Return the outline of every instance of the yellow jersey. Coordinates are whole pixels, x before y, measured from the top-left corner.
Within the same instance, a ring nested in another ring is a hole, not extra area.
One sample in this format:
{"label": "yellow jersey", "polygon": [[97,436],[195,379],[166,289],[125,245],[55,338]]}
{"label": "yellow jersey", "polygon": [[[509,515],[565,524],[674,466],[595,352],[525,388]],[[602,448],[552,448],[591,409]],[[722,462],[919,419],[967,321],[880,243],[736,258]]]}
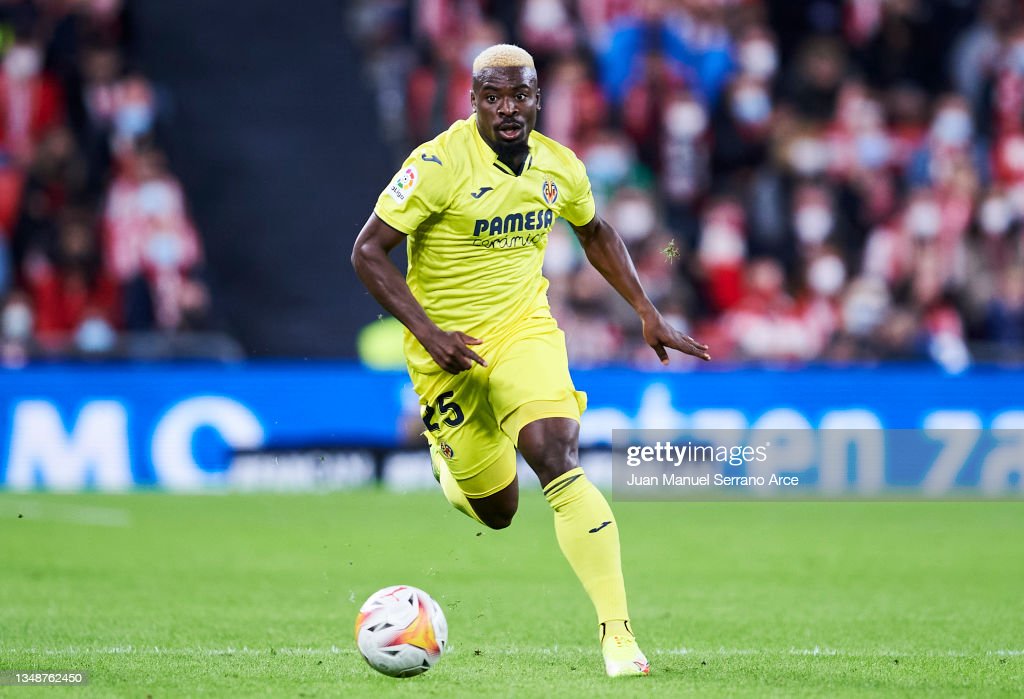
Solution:
{"label": "yellow jersey", "polygon": [[[455,122],[448,130],[414,150],[376,202],[374,213],[390,226],[407,235],[408,263],[407,284],[432,321],[445,331],[461,331],[484,341],[481,351],[518,322],[542,312],[550,315],[542,264],[549,232],[559,216],[578,227],[589,223],[595,215],[595,204],[585,167],[571,150],[535,131],[529,136],[529,154],[519,176],[510,170],[479,135],[475,116]],[[404,346],[409,367],[425,374],[441,370],[407,329]]]}

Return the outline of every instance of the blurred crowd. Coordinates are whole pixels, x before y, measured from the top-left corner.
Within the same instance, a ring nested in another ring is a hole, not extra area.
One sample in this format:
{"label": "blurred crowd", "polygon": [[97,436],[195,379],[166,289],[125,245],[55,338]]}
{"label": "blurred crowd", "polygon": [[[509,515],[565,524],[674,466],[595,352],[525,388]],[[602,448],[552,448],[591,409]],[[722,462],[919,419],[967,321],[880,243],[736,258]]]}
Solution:
{"label": "blurred crowd", "polygon": [[[543,105],[538,129],[574,149],[588,167],[600,211],[625,238],[648,293],[673,322],[712,347],[714,359],[776,363],[932,360],[954,373],[977,361],[1024,363],[1024,3],[1014,0],[524,0],[365,0],[353,12],[385,133],[398,159],[467,113],[472,57],[489,44],[508,41],[527,47],[537,59]],[[568,335],[571,358],[576,364],[613,361],[642,365],[658,360],[642,342],[634,315],[585,260],[567,226],[551,234],[545,262],[553,311]]]}
{"label": "blurred crowd", "polygon": [[127,57],[128,32],[122,0],[0,0],[0,337],[0,364],[16,365],[33,356],[106,355],[117,352],[125,338],[203,328],[208,316],[208,292],[199,274],[203,258],[199,238],[188,214],[182,187],[170,170],[160,143],[161,122],[170,104]]}

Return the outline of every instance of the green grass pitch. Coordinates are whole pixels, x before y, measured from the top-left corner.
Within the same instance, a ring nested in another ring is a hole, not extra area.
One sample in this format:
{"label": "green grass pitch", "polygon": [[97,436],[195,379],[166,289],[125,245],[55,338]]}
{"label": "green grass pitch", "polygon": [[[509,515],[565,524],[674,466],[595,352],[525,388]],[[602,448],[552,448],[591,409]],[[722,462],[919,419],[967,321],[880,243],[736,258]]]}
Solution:
{"label": "green grass pitch", "polygon": [[[891,503],[615,503],[622,533],[624,562],[634,624],[654,669],[649,678],[611,680],[603,676],[592,609],[555,544],[550,513],[539,492],[530,490],[511,529],[487,532],[449,508],[438,491],[403,495],[374,491],[311,495],[227,495],[221,496],[0,494],[0,670],[87,670],[88,687],[39,689],[0,687],[0,694],[12,696],[165,697],[202,696],[362,697],[545,696],[915,696],[1014,695],[1024,688],[1024,502]],[[439,599],[450,624],[450,651],[433,670],[417,678],[396,680],[373,673],[356,652],[351,631],[357,607],[376,588],[399,583],[420,586]]]}

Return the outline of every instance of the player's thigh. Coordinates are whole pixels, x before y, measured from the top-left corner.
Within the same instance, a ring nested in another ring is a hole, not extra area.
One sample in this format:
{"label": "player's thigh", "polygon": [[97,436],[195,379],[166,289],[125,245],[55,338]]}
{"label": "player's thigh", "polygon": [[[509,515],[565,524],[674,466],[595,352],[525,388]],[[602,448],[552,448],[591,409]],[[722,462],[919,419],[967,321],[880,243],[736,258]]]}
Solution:
{"label": "player's thigh", "polygon": [[492,363],[490,379],[490,400],[499,425],[514,442],[520,428],[529,422],[547,417],[569,417],[578,421],[586,405],[586,395],[576,390],[569,373],[564,335],[553,320],[549,323],[537,323],[530,331],[521,333]]}
{"label": "player's thigh", "polygon": [[454,375],[445,373],[414,377],[414,384],[421,401],[421,412],[426,429],[426,436],[444,459],[452,476],[464,494],[471,498],[485,497],[501,491],[516,478],[516,461],[514,445],[500,429],[489,401],[487,373],[480,367]]}

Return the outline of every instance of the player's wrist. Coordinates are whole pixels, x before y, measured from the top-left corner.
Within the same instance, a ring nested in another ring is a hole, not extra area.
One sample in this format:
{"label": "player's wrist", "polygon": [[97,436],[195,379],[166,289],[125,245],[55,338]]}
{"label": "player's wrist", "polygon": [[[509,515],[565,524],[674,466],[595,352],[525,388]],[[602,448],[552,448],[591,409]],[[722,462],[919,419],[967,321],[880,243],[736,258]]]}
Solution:
{"label": "player's wrist", "polygon": [[634,307],[637,314],[640,318],[642,322],[646,324],[660,317],[660,313],[653,304],[647,298],[643,302]]}
{"label": "player's wrist", "polygon": [[428,320],[414,328],[410,328],[412,333],[422,345],[426,346],[435,342],[441,338],[445,333],[435,324]]}

